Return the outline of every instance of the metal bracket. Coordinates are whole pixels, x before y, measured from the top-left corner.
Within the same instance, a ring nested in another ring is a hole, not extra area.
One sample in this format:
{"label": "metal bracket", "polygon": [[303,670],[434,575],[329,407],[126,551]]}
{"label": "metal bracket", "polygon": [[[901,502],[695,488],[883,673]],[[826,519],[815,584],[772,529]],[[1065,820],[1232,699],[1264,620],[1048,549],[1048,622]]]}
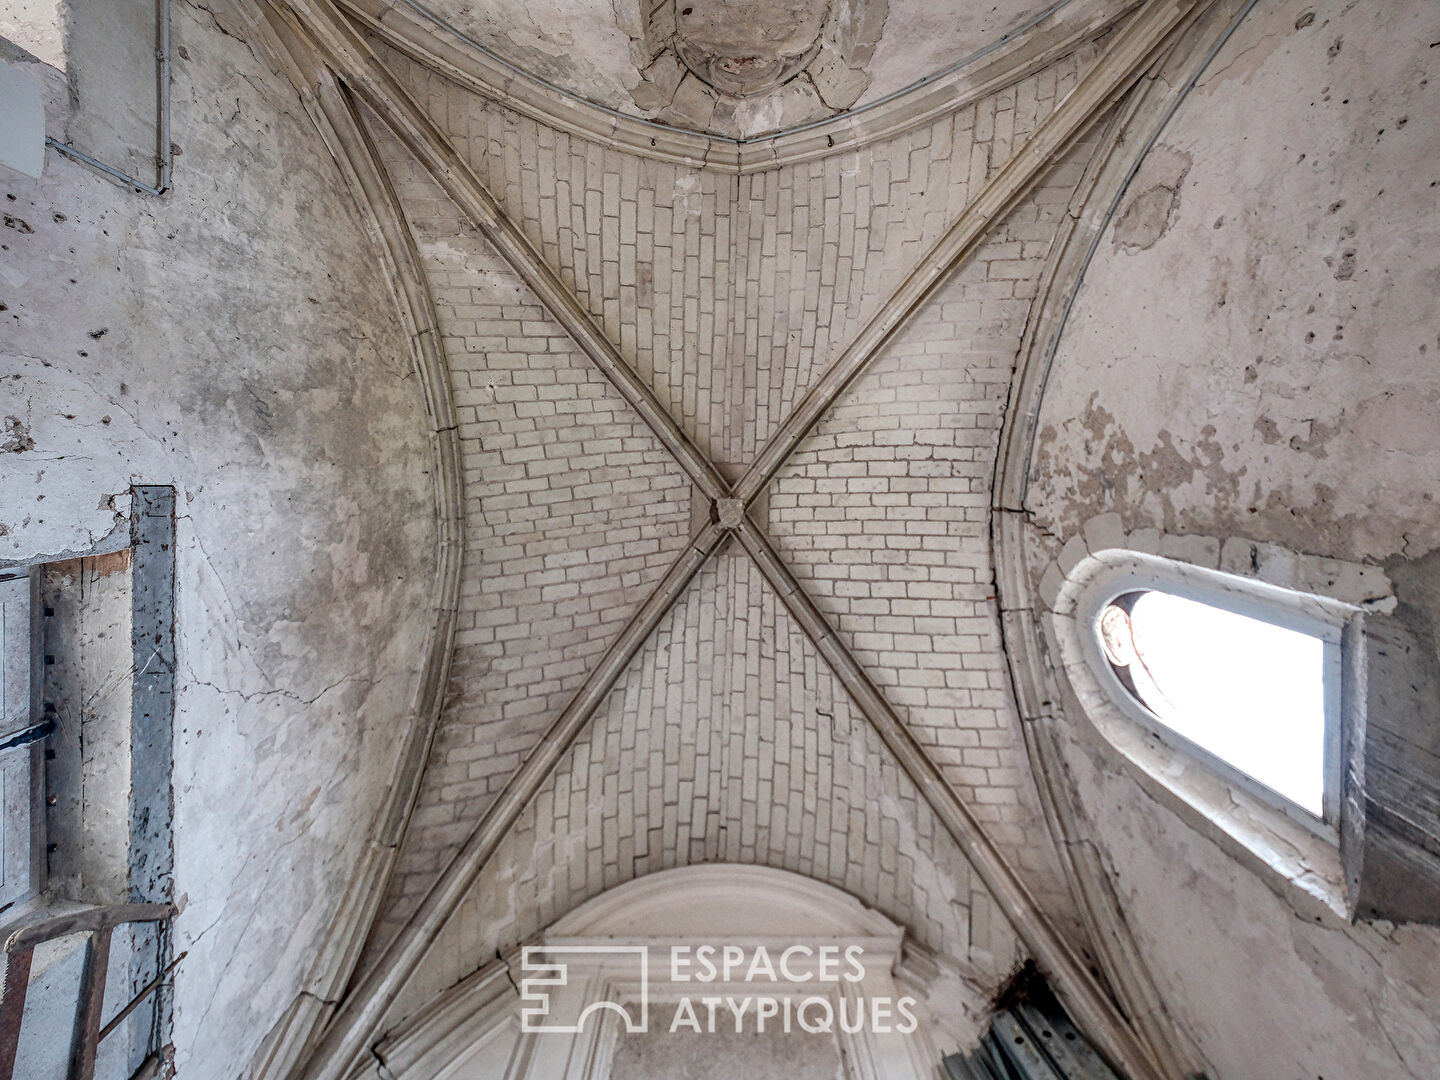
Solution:
{"label": "metal bracket", "polygon": [[164,195],[172,185],[173,159],[171,136],[171,0],[158,0],[159,30],[159,45],[156,51],[159,106],[156,159],[158,176],[154,186],[148,185],[68,144],[47,136],[46,146],[67,157],[119,181],[141,193],[156,196]]}

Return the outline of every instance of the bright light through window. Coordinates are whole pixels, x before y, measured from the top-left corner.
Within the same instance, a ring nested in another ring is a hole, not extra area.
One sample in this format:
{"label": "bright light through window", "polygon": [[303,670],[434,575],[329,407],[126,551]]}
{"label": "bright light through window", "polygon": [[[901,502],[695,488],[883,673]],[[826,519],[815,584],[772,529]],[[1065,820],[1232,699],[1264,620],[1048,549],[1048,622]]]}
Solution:
{"label": "bright light through window", "polygon": [[1168,728],[1316,816],[1322,816],[1325,774],[1324,642],[1320,638],[1172,594],[1148,590],[1121,596],[1102,612],[1099,625],[1107,657],[1126,687]]}

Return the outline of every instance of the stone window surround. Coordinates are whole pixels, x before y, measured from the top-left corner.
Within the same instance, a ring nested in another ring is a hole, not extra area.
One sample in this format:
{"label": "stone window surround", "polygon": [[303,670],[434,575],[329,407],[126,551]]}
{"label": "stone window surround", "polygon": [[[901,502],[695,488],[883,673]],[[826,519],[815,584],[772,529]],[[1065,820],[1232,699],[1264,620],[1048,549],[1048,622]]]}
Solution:
{"label": "stone window surround", "polygon": [[[1126,753],[1158,756],[1168,776],[1180,761],[1196,760],[1266,805],[1334,844],[1338,844],[1342,667],[1347,627],[1359,612],[1352,606],[1140,552],[1116,550],[1091,555],[1072,571],[1051,618],[1072,620],[1061,640],[1074,633],[1092,675],[1126,722],[1138,729],[1139,743]],[[1325,740],[1323,820],[1318,819],[1216,755],[1176,734],[1124,687],[1103,655],[1097,620],[1107,605],[1124,594],[1153,590],[1176,595],[1324,640],[1324,684]]]}
{"label": "stone window surround", "polygon": [[1068,715],[1080,715],[1121,760],[1127,772],[1147,793],[1271,883],[1348,919],[1351,915],[1339,845],[1340,820],[1321,824],[1285,810],[1280,799],[1232,769],[1214,769],[1213,760],[1154,737],[1155,726],[1141,721],[1144,711],[1107,669],[1093,624],[1102,606],[1118,593],[1157,587],[1209,602],[1227,597],[1229,606],[1324,637],[1338,656],[1327,676],[1327,711],[1334,701],[1339,711],[1328,718],[1327,793],[1338,792],[1348,739],[1364,736],[1363,683],[1355,678],[1365,613],[1387,613],[1396,605],[1388,579],[1378,568],[1297,553],[1281,547],[1244,540],[1172,535],[1148,528],[1126,533],[1114,513],[1093,518],[1070,540],[1040,578],[1041,623]]}

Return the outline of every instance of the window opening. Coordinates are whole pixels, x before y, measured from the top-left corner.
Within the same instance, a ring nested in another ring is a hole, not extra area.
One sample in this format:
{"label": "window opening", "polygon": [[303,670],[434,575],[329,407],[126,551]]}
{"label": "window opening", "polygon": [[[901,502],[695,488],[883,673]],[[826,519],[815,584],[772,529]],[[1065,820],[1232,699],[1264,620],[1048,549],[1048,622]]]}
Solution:
{"label": "window opening", "polygon": [[1137,590],[1120,595],[1100,610],[1098,629],[1106,660],[1123,686],[1159,726],[1319,818],[1327,818],[1327,732],[1331,713],[1326,692],[1327,649],[1338,648],[1320,637],[1199,600],[1157,590]]}

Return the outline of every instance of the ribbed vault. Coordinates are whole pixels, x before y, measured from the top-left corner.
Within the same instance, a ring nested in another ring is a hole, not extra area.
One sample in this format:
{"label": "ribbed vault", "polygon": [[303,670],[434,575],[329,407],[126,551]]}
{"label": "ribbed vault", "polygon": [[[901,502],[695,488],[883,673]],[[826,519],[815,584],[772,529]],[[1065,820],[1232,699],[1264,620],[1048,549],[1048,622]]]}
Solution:
{"label": "ribbed vault", "polygon": [[1033,956],[1114,1061],[1137,1078],[1165,1071],[1088,967],[1077,917],[1047,841],[1001,659],[987,537],[995,440],[1029,305],[1086,152],[1082,140],[1203,4],[1155,0],[1113,33],[873,146],[744,176],[638,158],[489,103],[366,36],[327,0],[290,0],[273,25],[324,96],[331,74],[364,106],[372,164],[387,176],[413,236],[451,374],[464,477],[467,548],[449,693],[390,886],[358,972],[298,1074],[337,1078],[392,1017],[602,889],[647,871],[709,859],[763,862],[828,880],[887,912],[983,987],[1021,956]]}
{"label": "ribbed vault", "polygon": [[[619,151],[546,146],[569,141],[408,65],[407,83],[420,101],[445,101],[441,114],[504,122],[495,135],[459,142],[480,177],[699,448],[735,477],[823,370],[834,340],[850,341],[981,186],[1005,163],[1090,57],[1080,56],[886,146],[863,175],[856,154],[737,179],[631,159]],[[394,137],[371,125],[417,236],[455,380],[470,499],[469,566],[449,705],[378,939],[402,923],[494,795],[640,601],[632,582],[653,585],[690,533],[690,488],[644,428]],[[984,526],[994,442],[1010,374],[994,357],[1014,357],[1049,238],[1078,173],[1057,168],[835,408],[768,489],[768,531],[841,631],[874,633],[877,604],[913,634],[917,612],[925,639],[918,648],[879,650],[866,665],[981,815],[1052,911],[1065,915],[1064,889],[1047,857],[998,658]],[[567,157],[572,178],[542,199],[537,178]],[[746,360],[750,342],[773,342],[770,364]],[[745,282],[729,275],[753,250],[754,272]],[[755,222],[760,236],[742,238],[735,222]],[[571,227],[589,220],[588,202],[600,220],[594,231]],[[861,585],[877,568],[892,584]]]}
{"label": "ribbed vault", "polygon": [[1013,931],[951,837],[853,703],[836,677],[745,552],[732,544],[706,564],[654,632],[525,811],[443,933],[421,978],[407,988],[399,1011],[407,1011],[599,893],[650,872],[706,862],[738,862],[786,869],[835,885],[908,927],[919,944],[957,964],[977,985],[997,986],[1023,953]]}

